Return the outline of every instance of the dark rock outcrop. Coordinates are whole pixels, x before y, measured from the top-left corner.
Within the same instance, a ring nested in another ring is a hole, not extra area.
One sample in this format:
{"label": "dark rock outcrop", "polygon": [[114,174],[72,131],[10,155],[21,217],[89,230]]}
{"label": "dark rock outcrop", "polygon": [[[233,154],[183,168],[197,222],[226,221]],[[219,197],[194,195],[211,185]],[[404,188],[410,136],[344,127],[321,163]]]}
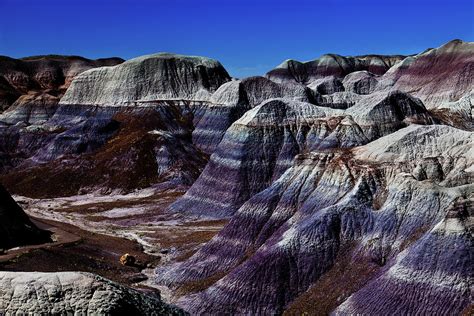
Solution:
{"label": "dark rock outcrop", "polygon": [[349,91],[359,94],[367,95],[372,93],[376,90],[378,82],[377,80],[377,76],[369,72],[365,71],[360,71],[351,73],[344,77],[343,82],[345,88]]}
{"label": "dark rock outcrop", "polygon": [[307,86],[314,90],[318,93],[322,95],[330,95],[339,92],[345,91],[344,85],[343,84],[340,79],[330,76],[332,77],[328,77],[316,80],[311,83]]}
{"label": "dark rock outcrop", "polygon": [[19,246],[44,243],[50,241],[50,236],[49,232],[41,230],[32,223],[26,214],[10,195],[4,187],[0,184],[0,249],[7,249]]}

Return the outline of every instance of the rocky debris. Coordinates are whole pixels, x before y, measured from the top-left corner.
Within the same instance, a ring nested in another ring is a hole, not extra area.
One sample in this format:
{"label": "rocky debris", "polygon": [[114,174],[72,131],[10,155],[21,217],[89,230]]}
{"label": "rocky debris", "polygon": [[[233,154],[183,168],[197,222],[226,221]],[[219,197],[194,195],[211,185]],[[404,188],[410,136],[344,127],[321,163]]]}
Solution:
{"label": "rocky debris", "polygon": [[295,155],[305,151],[355,147],[391,133],[412,123],[431,124],[433,120],[420,101],[403,92],[375,93],[360,99],[355,105],[344,111],[316,106],[312,104],[284,99],[275,99],[267,101],[249,111],[229,128],[200,177],[182,198],[172,205],[172,211],[182,211],[213,216],[229,216],[249,198],[264,189],[281,175],[290,166]]}
{"label": "rocky debris", "polygon": [[[178,287],[191,283],[206,282],[211,279],[218,280],[205,290],[182,297],[178,303],[191,313],[281,313],[287,304],[306,290],[332,266],[339,250],[347,243],[357,243],[356,252],[370,258],[384,269],[392,266],[397,255],[421,235],[425,235],[420,241],[431,238],[428,232],[447,215],[450,206],[461,197],[472,194],[473,159],[474,139],[472,133],[446,126],[434,125],[428,126],[412,125],[363,146],[334,152],[314,152],[297,156],[293,166],[268,188],[254,195],[242,205],[226,227],[187,261],[157,270],[157,281]],[[372,296],[362,301],[360,309],[349,306],[348,312],[384,311],[391,314],[401,310],[402,303],[417,293],[439,293],[429,299],[434,299],[442,293],[435,289],[438,285],[430,286],[433,274],[442,279],[448,288],[457,289],[438,302],[437,310],[461,310],[467,306],[469,299],[449,300],[466,292],[460,288],[458,292],[458,278],[435,264],[439,257],[435,254],[425,259],[433,262],[425,265],[420,260],[414,268],[423,285],[419,291],[413,286],[387,287],[386,294],[395,289],[399,304],[386,304],[382,306]],[[463,239],[457,268],[466,276],[470,274],[467,263],[469,243]],[[439,165],[440,174],[420,181],[413,176],[417,168],[431,169],[434,159]],[[416,307],[430,308],[429,304],[416,300]],[[432,247],[436,252],[451,248],[447,247]],[[423,258],[425,253],[414,246],[417,254]],[[383,286],[378,284],[369,288],[374,291]],[[449,245],[457,241],[445,239]],[[423,270],[431,271],[428,275]]]}
{"label": "rocky debris", "polygon": [[133,105],[139,102],[170,100],[184,100],[207,101],[213,92],[218,89],[220,85],[230,80],[230,76],[219,62],[205,57],[187,56],[165,53],[137,57],[119,65],[111,67],[104,67],[87,71],[76,77],[59,104],[86,105],[97,105],[114,106]]}
{"label": "rocky debris", "polygon": [[127,277],[128,282],[135,284],[149,280],[148,279],[148,278],[145,274],[141,273],[134,273],[136,274],[132,274]]}
{"label": "rocky debris", "polygon": [[404,59],[407,56],[396,55],[392,56],[374,55],[358,56],[352,57],[350,56],[346,57],[334,54],[326,54],[315,60],[303,63],[295,60],[287,60],[266,74],[268,78],[276,82],[290,81],[294,81],[308,85],[314,81],[323,78],[333,76],[337,78],[342,78],[352,72],[365,70],[378,75],[384,74],[387,70],[398,62]]}
{"label": "rocky debris", "polygon": [[133,315],[185,315],[186,313],[175,307],[163,303],[158,296],[147,295],[120,285],[91,273],[74,272],[41,273],[37,272],[0,272],[0,314],[80,314]]}
{"label": "rocky debris", "polygon": [[123,255],[122,255],[119,260],[122,265],[127,266],[133,266],[136,262],[136,258],[128,253],[127,253]]}
{"label": "rocky debris", "polygon": [[68,56],[48,55],[46,56],[38,56],[16,59],[0,56],[0,112],[8,110],[4,115],[0,115],[0,120],[12,124],[22,121],[32,123],[47,119],[52,116],[61,97],[77,75],[91,68],[116,65],[124,61],[119,58],[110,58],[91,60],[82,57],[74,56]]}
{"label": "rocky debris", "polygon": [[26,214],[10,195],[4,187],[0,184],[0,249],[7,249],[20,246],[45,243],[51,241],[50,237],[50,233],[39,229],[32,223]]}

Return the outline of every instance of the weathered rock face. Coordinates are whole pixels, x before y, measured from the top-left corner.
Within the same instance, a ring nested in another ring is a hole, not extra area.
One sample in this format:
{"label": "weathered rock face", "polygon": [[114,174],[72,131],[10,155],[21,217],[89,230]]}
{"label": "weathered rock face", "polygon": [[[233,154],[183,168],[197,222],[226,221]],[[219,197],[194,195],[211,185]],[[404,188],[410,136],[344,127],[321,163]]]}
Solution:
{"label": "weathered rock face", "polygon": [[[471,302],[466,295],[467,284],[473,273],[468,266],[472,239],[465,228],[461,228],[461,240],[436,233],[451,206],[464,196],[472,196],[474,138],[472,133],[445,126],[436,125],[428,126],[412,125],[360,147],[349,150],[326,152],[317,151],[297,157],[293,166],[268,188],[253,196],[242,206],[224,229],[189,260],[157,271],[157,280],[175,286],[220,279],[206,290],[181,298],[179,304],[192,313],[281,313],[288,304],[307,289],[332,267],[341,250],[351,244],[357,256],[367,258],[380,266],[379,271],[400,270],[400,258],[405,256],[404,248],[410,247],[405,262],[411,262],[414,279],[407,277],[408,269],[393,276],[384,274],[352,297],[347,304],[341,305],[341,312],[367,313],[381,311],[388,313],[416,310],[426,312],[432,307],[423,300],[410,301],[409,307],[389,303],[380,305],[379,300],[388,300],[392,295],[376,298],[394,289],[398,298],[424,296],[431,302],[442,296],[441,284],[430,286],[434,274],[449,291],[435,305],[437,310],[461,311]],[[463,243],[457,247],[455,267],[449,268],[449,258],[437,255],[458,241]],[[421,287],[399,285],[403,282],[422,282]],[[438,245],[428,252],[418,250],[429,246],[425,242]],[[399,278],[386,283],[377,280],[388,277]],[[339,298],[343,300],[351,293],[342,292]],[[473,225],[471,216],[463,225]],[[420,178],[420,170],[424,170],[424,176]],[[411,244],[423,235],[419,242]]]}
{"label": "weathered rock face", "polygon": [[21,208],[14,200],[2,185],[0,185],[0,249],[7,249],[19,246],[44,243],[50,241],[50,235],[48,232],[41,230],[35,226]]}
{"label": "weathered rock face", "polygon": [[187,314],[175,307],[163,303],[159,297],[152,297],[122,286],[103,278],[89,273],[79,272],[68,272],[48,273],[0,272],[0,314],[73,314],[136,315],[149,315],[153,314],[164,315],[183,315]]}
{"label": "weathered rock face", "polygon": [[8,123],[16,123],[22,121],[34,123],[47,119],[53,115],[59,100],[71,83],[74,77],[83,72],[91,68],[116,65],[124,61],[119,58],[111,58],[92,60],[76,56],[63,56],[49,55],[47,56],[37,56],[20,59],[16,59],[0,56],[0,112],[7,110],[4,115],[0,115],[0,121],[4,121]]}
{"label": "weathered rock face", "polygon": [[399,92],[381,92],[363,98],[355,105],[345,111],[320,107],[307,103],[278,99],[267,101],[249,111],[231,126],[215,151],[202,174],[182,199],[171,206],[174,211],[183,211],[214,216],[229,216],[251,196],[262,190],[275,180],[291,165],[293,157],[299,153],[315,149],[326,150],[337,148],[348,148],[365,144],[370,141],[391,133],[413,122],[430,125],[433,121],[420,101],[406,94]]}
{"label": "weathered rock face", "polygon": [[184,100],[207,101],[212,93],[221,85],[231,79],[221,63],[208,58],[186,56],[164,53],[152,55],[148,55],[132,59],[113,67],[104,67],[84,72],[73,81],[60,103],[65,104],[105,105],[109,106],[132,105],[136,102],[142,102],[168,100]]}
{"label": "weathered rock face", "polygon": [[342,78],[352,72],[365,70],[378,75],[384,74],[389,68],[405,58],[405,56],[397,55],[393,56],[373,55],[350,57],[346,57],[334,54],[327,54],[315,60],[303,63],[292,60],[288,60],[266,74],[268,78],[276,82],[289,81],[294,81],[305,84],[309,84],[314,81],[321,78],[333,76],[338,78]]}
{"label": "weathered rock face", "polygon": [[0,117],[3,122],[9,124],[15,124],[19,122],[25,122],[31,124],[36,124],[44,122],[54,115],[60,98],[44,92],[34,92],[20,96]]}

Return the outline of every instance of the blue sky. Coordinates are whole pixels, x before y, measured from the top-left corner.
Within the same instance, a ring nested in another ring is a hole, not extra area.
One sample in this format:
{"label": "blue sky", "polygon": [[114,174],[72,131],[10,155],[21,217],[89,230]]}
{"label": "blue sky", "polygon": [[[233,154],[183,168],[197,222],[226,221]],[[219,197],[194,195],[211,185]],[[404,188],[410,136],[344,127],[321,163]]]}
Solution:
{"label": "blue sky", "polygon": [[418,52],[430,47],[436,47],[454,38],[474,41],[473,0],[439,0],[361,1],[340,0],[314,1],[302,0],[287,1],[273,0],[204,0],[200,1],[168,0],[0,0],[0,55],[19,57],[42,54],[58,54],[79,55],[91,58],[117,56],[127,59],[145,54],[164,51],[184,54],[208,56],[219,60],[233,76],[240,77],[263,74],[286,59],[311,60],[325,53],[352,55],[371,53],[388,54],[406,54]]}

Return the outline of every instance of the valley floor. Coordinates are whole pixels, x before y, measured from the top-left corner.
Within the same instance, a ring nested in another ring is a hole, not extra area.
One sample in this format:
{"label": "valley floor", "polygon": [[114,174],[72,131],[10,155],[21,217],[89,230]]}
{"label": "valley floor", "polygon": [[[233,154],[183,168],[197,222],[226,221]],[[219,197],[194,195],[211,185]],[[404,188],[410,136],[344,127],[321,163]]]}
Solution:
{"label": "valley floor", "polygon": [[[53,243],[12,249],[0,255],[0,271],[38,271],[42,272],[75,271],[92,272],[127,286],[133,287],[147,292],[159,289],[164,300],[172,301],[171,293],[167,288],[155,286],[151,280],[154,268],[161,264],[185,260],[195,252],[199,246],[212,238],[225,224],[226,220],[215,220],[165,212],[166,207],[184,193],[180,191],[162,191],[148,189],[125,195],[95,195],[91,194],[68,197],[45,199],[35,199],[19,196],[14,197],[18,202],[33,219],[36,225],[53,233]],[[118,260],[125,252],[132,255],[138,260],[134,266],[122,266]]]}

